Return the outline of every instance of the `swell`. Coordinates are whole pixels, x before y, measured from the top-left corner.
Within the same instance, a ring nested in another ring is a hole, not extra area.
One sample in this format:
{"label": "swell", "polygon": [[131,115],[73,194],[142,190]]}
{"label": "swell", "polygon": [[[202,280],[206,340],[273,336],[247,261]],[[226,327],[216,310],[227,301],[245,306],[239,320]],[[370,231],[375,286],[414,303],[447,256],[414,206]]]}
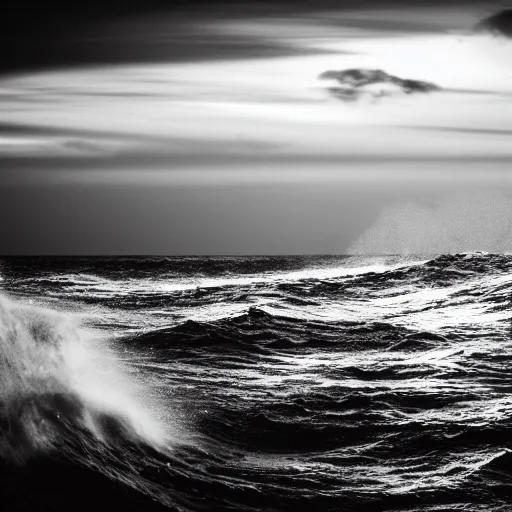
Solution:
{"label": "swell", "polygon": [[489,277],[509,274],[512,270],[512,255],[477,253],[463,253],[461,254],[445,254],[421,263],[414,263],[380,272],[365,272],[339,280],[333,279],[326,280],[312,279],[303,282],[291,283],[284,283],[276,288],[284,292],[301,296],[306,299],[324,297],[334,295],[346,294],[346,298],[357,297],[361,290],[373,297],[377,297],[386,291],[386,295],[395,288],[394,295],[401,295],[404,291],[404,286],[420,289],[425,288],[445,288],[458,284],[463,284],[481,277]]}
{"label": "swell", "polygon": [[125,338],[126,343],[143,348],[178,351],[193,351],[197,349],[259,351],[277,350],[324,349],[332,348],[337,351],[380,350],[420,350],[449,343],[448,339],[438,334],[425,331],[416,331],[384,322],[326,321],[315,321],[272,314],[262,309],[252,306],[243,314],[208,322],[202,322],[189,320],[172,327],[158,329]]}

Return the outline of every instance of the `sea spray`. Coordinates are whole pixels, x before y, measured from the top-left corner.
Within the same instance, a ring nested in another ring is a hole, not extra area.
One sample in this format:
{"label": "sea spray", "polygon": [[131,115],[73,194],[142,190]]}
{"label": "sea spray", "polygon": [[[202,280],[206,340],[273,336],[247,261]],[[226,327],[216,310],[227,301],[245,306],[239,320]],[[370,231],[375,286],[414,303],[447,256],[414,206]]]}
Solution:
{"label": "sea spray", "polygon": [[481,192],[462,192],[445,196],[436,205],[430,206],[413,202],[396,203],[384,209],[377,220],[346,250],[350,254],[436,254],[483,250],[491,252],[503,252],[512,249],[512,202],[509,197],[498,191],[483,191]]}
{"label": "sea spray", "polygon": [[130,394],[127,379],[106,352],[102,353],[88,338],[86,330],[81,327],[75,315],[51,311],[47,309],[19,304],[0,296],[0,457],[21,463],[35,454],[58,447],[65,433],[71,429],[90,432],[99,442],[108,442],[112,436],[120,436],[133,440],[141,440],[155,447],[164,443],[163,432],[157,424]]}

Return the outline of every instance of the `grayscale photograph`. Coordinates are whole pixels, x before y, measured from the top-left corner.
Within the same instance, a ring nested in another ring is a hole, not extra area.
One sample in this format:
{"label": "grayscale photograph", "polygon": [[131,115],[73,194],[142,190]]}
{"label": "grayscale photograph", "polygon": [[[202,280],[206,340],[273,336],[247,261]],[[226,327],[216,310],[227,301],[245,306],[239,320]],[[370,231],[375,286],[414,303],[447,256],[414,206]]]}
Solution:
{"label": "grayscale photograph", "polygon": [[404,0],[106,0],[102,1],[6,0],[0,7],[0,508],[1,512],[130,512],[512,512],[512,1]]}

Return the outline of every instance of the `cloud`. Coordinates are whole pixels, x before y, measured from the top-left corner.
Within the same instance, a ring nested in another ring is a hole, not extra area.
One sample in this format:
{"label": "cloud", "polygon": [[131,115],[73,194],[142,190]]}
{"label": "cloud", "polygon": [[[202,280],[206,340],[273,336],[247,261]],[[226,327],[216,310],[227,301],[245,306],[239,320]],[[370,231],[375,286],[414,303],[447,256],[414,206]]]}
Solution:
{"label": "cloud", "polygon": [[106,152],[104,147],[95,142],[90,141],[86,140],[74,139],[62,141],[61,145],[64,150],[70,150],[73,154],[75,153],[81,155],[112,155],[112,152]]}
{"label": "cloud", "polygon": [[512,9],[506,9],[482,20],[475,28],[475,32],[479,32],[490,33],[494,35],[510,38],[512,37]]}
{"label": "cloud", "polygon": [[397,203],[384,209],[375,223],[354,243],[348,249],[348,254],[426,254],[453,253],[480,250],[491,252],[502,252],[512,250],[512,200],[498,191],[459,193],[447,196],[439,203],[433,207],[411,202]]}
{"label": "cloud", "polygon": [[408,79],[403,79],[389,74],[379,69],[362,69],[355,68],[338,71],[330,70],[323,73],[318,77],[323,80],[331,80],[336,81],[337,85],[328,89],[331,94],[340,99],[346,101],[352,101],[358,99],[363,95],[367,95],[374,98],[378,98],[394,94],[429,93],[435,91],[440,90],[440,87],[432,83],[423,81]]}
{"label": "cloud", "polygon": [[407,126],[407,128],[417,130],[432,131],[461,134],[466,134],[479,136],[481,135],[493,137],[497,136],[504,137],[512,136],[512,129],[490,128],[468,127],[439,126]]}
{"label": "cloud", "polygon": [[[328,54],[333,52],[302,44],[295,38],[280,35],[278,31],[268,36],[248,33],[224,33],[221,28],[227,21],[235,25],[244,18],[251,19],[250,10],[244,3],[244,9],[229,8],[228,3],[222,8],[207,9],[204,5],[199,9],[189,6],[177,10],[164,0],[159,0],[160,9],[151,8],[152,1],[134,0],[140,7],[134,8],[131,1],[121,2],[117,7],[109,8],[109,2],[95,3],[71,10],[63,10],[55,6],[52,11],[44,1],[45,8],[40,11],[32,9],[30,15],[22,15],[26,9],[10,8],[2,9],[2,19],[6,27],[0,34],[0,73],[33,69],[54,69],[90,65],[113,65],[137,63],[171,63],[204,62],[285,57]],[[271,13],[261,12],[262,26]]]}

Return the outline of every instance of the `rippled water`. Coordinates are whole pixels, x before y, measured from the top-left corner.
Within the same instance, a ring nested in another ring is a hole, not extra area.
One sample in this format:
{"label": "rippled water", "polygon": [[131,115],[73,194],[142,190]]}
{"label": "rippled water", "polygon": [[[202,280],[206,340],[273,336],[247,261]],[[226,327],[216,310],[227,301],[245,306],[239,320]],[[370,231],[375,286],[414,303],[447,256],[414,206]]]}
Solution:
{"label": "rippled water", "polygon": [[[69,509],[79,500],[90,507],[166,507],[177,510],[291,510],[300,506],[315,510],[512,511],[510,431],[512,406],[510,396],[512,256],[475,253],[426,257],[82,258],[15,258],[0,260],[4,296],[0,310],[1,373],[0,448],[5,476],[4,502],[15,508]],[[103,499],[89,489],[103,489]]]}

